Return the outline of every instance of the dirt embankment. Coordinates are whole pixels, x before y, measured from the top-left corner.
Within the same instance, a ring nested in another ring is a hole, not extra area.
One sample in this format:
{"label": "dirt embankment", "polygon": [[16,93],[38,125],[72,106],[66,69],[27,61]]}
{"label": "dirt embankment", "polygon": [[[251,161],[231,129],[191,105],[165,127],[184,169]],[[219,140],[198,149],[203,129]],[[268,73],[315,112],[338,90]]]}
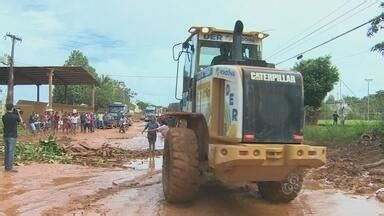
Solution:
{"label": "dirt embankment", "polygon": [[371,142],[361,142],[341,144],[332,144],[328,145],[328,152],[326,165],[320,168],[310,171],[307,175],[307,179],[311,179],[319,182],[324,185],[327,185],[333,188],[340,189],[344,191],[361,194],[364,193],[372,193],[379,189],[384,187],[384,141],[381,137],[376,140]]}

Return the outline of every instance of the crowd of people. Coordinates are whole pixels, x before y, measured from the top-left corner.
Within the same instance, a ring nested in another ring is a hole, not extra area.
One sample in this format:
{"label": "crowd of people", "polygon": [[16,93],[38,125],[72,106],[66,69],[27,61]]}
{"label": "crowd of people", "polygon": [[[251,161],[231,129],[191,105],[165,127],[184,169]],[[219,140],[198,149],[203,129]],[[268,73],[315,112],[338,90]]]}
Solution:
{"label": "crowd of people", "polygon": [[[28,126],[34,135],[40,133],[53,133],[61,131],[68,134],[76,134],[79,130],[83,133],[90,132],[95,132],[95,128],[104,128],[103,113],[92,113],[94,112],[85,113],[71,112],[73,113],[65,112],[63,113],[50,111],[46,111],[41,114],[34,112],[30,115],[27,121]],[[13,165],[17,135],[17,125],[20,124],[24,125],[24,123],[19,110],[14,108],[13,104],[7,104],[6,107],[7,113],[1,117],[4,126],[3,131],[3,135],[5,146],[5,170],[8,172],[16,172],[18,171],[13,169]],[[142,132],[147,131],[147,135],[149,146],[149,151],[154,151],[157,137],[157,132],[161,133],[162,137],[165,138],[169,130],[167,119],[158,119],[158,124],[154,116],[145,126],[144,130]],[[119,125],[129,125],[130,119],[123,115],[120,119]]]}
{"label": "crowd of people", "polygon": [[[79,132],[83,133],[90,132],[90,133],[95,132],[95,128],[104,128],[103,113],[85,113],[71,112],[73,113],[65,112],[63,113],[50,111],[46,111],[39,115],[37,112],[32,112],[28,120],[28,125],[31,132],[35,135],[41,133],[45,134],[49,132],[49,133],[53,133],[62,132],[68,134],[75,134]],[[155,150],[155,144],[157,136],[156,132],[160,132],[162,135],[162,137],[165,137],[169,129],[168,125],[166,120],[159,119],[158,123],[155,117],[152,117],[146,125],[143,131],[147,131],[147,135],[149,146],[149,150],[151,151]],[[119,121],[119,125],[129,125],[129,120],[126,116],[122,116]]]}
{"label": "crowd of people", "polygon": [[66,112],[62,113],[50,111],[46,111],[41,114],[34,112],[30,115],[28,121],[28,125],[30,129],[33,134],[52,132],[56,133],[57,132],[61,131],[68,134],[75,134],[79,131],[83,133],[90,132],[94,132],[96,128],[104,128],[103,113],[99,113],[97,114],[92,112],[88,113],[84,113],[72,112],[74,113]]}

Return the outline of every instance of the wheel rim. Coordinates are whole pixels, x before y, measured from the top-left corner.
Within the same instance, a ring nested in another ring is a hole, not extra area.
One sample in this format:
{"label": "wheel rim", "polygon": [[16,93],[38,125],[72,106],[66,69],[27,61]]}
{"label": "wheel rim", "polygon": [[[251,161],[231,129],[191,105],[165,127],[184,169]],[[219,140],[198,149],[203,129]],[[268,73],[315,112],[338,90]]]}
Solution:
{"label": "wheel rim", "polygon": [[293,193],[299,193],[299,192],[301,189],[301,182],[299,174],[293,173],[292,173],[288,175],[286,179],[282,184],[282,192],[287,195],[289,195]]}

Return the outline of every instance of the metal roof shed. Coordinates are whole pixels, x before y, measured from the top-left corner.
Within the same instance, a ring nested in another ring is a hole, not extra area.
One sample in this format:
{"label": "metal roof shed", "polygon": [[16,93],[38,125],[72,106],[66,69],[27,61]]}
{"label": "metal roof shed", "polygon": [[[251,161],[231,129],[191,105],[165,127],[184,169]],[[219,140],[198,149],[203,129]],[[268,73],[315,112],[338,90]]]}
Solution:
{"label": "metal roof shed", "polygon": [[[95,108],[95,87],[98,83],[94,76],[82,67],[78,66],[28,66],[24,67],[14,67],[14,85],[37,85],[37,101],[41,100],[39,97],[40,93],[39,89],[40,85],[49,85],[49,99],[48,108],[52,108],[52,85],[65,85],[65,96],[67,95],[66,90],[68,85],[89,85],[93,86],[92,97],[92,107]],[[0,67],[0,85],[8,85],[9,67]]]}

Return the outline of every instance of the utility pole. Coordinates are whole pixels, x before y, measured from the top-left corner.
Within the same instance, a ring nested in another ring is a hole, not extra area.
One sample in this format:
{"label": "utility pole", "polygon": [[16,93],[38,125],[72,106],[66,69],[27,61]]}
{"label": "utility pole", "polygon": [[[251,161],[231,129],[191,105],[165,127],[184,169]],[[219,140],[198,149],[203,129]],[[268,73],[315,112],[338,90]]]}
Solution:
{"label": "utility pole", "polygon": [[8,85],[7,98],[6,103],[9,104],[13,104],[13,99],[14,81],[14,49],[15,41],[20,41],[21,43],[22,39],[21,38],[16,36],[9,33],[8,34],[7,32],[5,37],[8,37],[12,39],[12,44],[10,62],[10,67],[8,79]]}
{"label": "utility pole", "polygon": [[368,96],[367,101],[367,108],[368,114],[367,119],[369,122],[370,118],[370,101],[369,97],[370,91],[370,82],[374,80],[372,79],[368,79],[368,78],[364,80],[367,82],[368,86],[368,91],[367,98]]}

